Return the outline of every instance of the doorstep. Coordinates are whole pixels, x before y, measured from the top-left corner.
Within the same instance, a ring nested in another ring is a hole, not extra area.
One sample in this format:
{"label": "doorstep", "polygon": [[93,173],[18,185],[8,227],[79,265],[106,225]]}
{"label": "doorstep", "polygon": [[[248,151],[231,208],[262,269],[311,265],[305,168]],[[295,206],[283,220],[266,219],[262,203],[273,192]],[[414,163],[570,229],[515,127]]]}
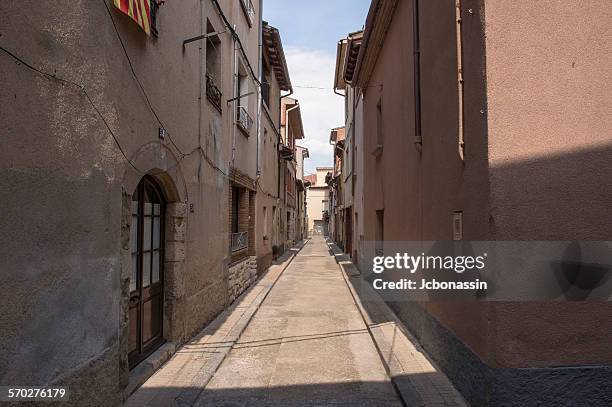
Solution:
{"label": "doorstep", "polygon": [[167,342],[149,356],[130,371],[129,382],[124,392],[125,397],[127,398],[141,386],[166,362],[172,357],[176,350],[176,344],[172,342]]}

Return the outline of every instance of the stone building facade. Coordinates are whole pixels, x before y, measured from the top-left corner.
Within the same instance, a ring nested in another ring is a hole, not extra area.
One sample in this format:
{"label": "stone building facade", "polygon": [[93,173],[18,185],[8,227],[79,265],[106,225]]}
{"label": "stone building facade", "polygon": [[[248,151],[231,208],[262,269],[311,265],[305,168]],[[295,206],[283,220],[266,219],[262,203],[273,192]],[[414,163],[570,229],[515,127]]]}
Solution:
{"label": "stone building facade", "polygon": [[[264,144],[271,146],[272,129],[266,139],[261,110],[263,72],[260,49],[263,39],[261,1],[227,0],[166,2],[158,7],[150,37],[128,16],[119,11],[112,0],[92,2],[26,0],[0,3],[1,46],[0,67],[3,79],[0,95],[3,145],[0,154],[2,205],[2,273],[0,331],[0,384],[71,386],[70,405],[118,405],[152,372],[150,360],[167,359],[177,347],[196,334],[255,281],[260,260],[258,218],[259,181],[270,168],[263,164]],[[279,102],[267,107],[269,118],[279,117]],[[288,81],[271,87],[287,89]]]}

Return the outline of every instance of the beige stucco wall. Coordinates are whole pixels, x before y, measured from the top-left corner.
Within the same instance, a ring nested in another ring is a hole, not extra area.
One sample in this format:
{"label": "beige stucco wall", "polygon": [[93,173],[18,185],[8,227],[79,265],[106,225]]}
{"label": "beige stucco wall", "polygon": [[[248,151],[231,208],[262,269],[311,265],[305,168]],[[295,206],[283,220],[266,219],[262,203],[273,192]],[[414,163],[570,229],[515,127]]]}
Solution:
{"label": "beige stucco wall", "polygon": [[307,190],[307,198],[306,198],[308,222],[308,230],[310,234],[314,227],[314,221],[318,221],[323,219],[322,212],[329,209],[329,188],[325,187],[312,187]]}
{"label": "beige stucco wall", "polygon": [[[376,225],[375,210],[384,210],[385,240],[452,240],[452,212],[463,211],[464,240],[610,239],[609,209],[612,196],[608,185],[610,154],[610,98],[609,44],[610,10],[601,0],[577,7],[577,2],[547,1],[534,6],[530,1],[520,6],[500,3],[463,0],[463,23],[465,158],[462,162],[457,150],[459,113],[458,104],[455,1],[421,2],[422,153],[414,145],[413,63],[412,54],[412,21],[411,2],[399,2],[364,98],[364,135],[376,135],[376,105],[382,101],[384,148],[379,158],[372,155],[377,137],[364,137],[364,240],[374,240]],[[607,346],[609,332],[599,328],[612,316],[610,306],[599,304],[500,304],[430,303],[424,306],[429,313],[487,365],[503,367],[532,367],[610,363],[612,356]]]}
{"label": "beige stucco wall", "polygon": [[317,167],[315,172],[316,176],[316,181],[315,185],[317,186],[321,186],[326,185],[325,179],[328,172],[332,172],[333,171],[333,167]]}
{"label": "beige stucco wall", "polygon": [[[492,230],[497,240],[611,240],[610,209],[612,205],[612,190],[609,186],[612,178],[612,98],[612,50],[612,9],[608,1],[596,0],[587,2],[549,0],[536,3],[523,1],[511,5],[496,1],[486,1],[486,23],[488,126]],[[494,309],[497,316],[494,334],[499,340],[495,353],[495,363],[504,366],[538,366],[612,363],[612,353],[606,343],[612,342],[612,331],[604,328],[612,318],[612,306],[608,303],[500,304]],[[523,315],[538,315],[537,323]]]}

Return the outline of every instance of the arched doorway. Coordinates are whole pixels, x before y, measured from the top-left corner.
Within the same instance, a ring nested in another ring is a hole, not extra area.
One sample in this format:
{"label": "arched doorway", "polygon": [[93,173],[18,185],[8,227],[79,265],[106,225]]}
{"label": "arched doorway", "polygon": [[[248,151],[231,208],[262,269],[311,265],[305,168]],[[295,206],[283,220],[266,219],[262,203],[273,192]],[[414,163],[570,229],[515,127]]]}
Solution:
{"label": "arched doorway", "polygon": [[129,351],[129,364],[130,370],[157,349],[164,342],[163,329],[163,312],[164,290],[163,278],[164,252],[164,221],[166,205],[163,192],[155,178],[148,175],[142,178],[132,196],[131,209],[131,227],[130,246],[132,265],[129,289],[130,293],[129,316],[129,337],[128,341]]}

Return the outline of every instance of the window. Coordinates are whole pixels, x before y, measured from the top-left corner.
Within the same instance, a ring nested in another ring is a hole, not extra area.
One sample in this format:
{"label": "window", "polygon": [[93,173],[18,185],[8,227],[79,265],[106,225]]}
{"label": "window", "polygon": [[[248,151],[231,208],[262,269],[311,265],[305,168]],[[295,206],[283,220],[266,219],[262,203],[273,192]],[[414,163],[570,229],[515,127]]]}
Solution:
{"label": "window", "polygon": [[252,26],[255,20],[255,9],[251,0],[240,0],[241,5],[250,28]]}
{"label": "window", "polygon": [[[217,35],[213,35],[206,38],[206,90],[207,98],[221,113],[222,109],[222,94],[218,87],[221,76],[221,41]],[[207,34],[215,33],[215,30],[210,21],[207,19]]]}
{"label": "window", "polygon": [[236,79],[237,102],[236,105],[236,123],[245,136],[249,136],[253,124],[253,120],[249,113],[249,77],[246,69],[243,63],[239,63],[238,70],[238,75]]}
{"label": "window", "polygon": [[382,97],[378,102],[376,112],[376,143],[372,152],[372,154],[378,157],[381,155],[383,149],[384,139],[383,117],[382,104]]}
{"label": "window", "polygon": [[248,97],[247,93],[249,92],[248,81],[248,77],[246,69],[242,63],[240,63],[239,66],[237,82],[237,96],[239,97],[238,102],[238,106],[243,108],[248,111]]}
{"label": "window", "polygon": [[262,94],[262,98],[266,106],[270,107],[270,88],[271,80],[270,69],[268,63],[264,60],[263,73]]}
{"label": "window", "polygon": [[158,14],[159,6],[163,4],[165,2],[162,0],[150,0],[150,5],[151,27],[151,31],[153,35],[157,37],[159,33],[157,27],[157,16]]}

